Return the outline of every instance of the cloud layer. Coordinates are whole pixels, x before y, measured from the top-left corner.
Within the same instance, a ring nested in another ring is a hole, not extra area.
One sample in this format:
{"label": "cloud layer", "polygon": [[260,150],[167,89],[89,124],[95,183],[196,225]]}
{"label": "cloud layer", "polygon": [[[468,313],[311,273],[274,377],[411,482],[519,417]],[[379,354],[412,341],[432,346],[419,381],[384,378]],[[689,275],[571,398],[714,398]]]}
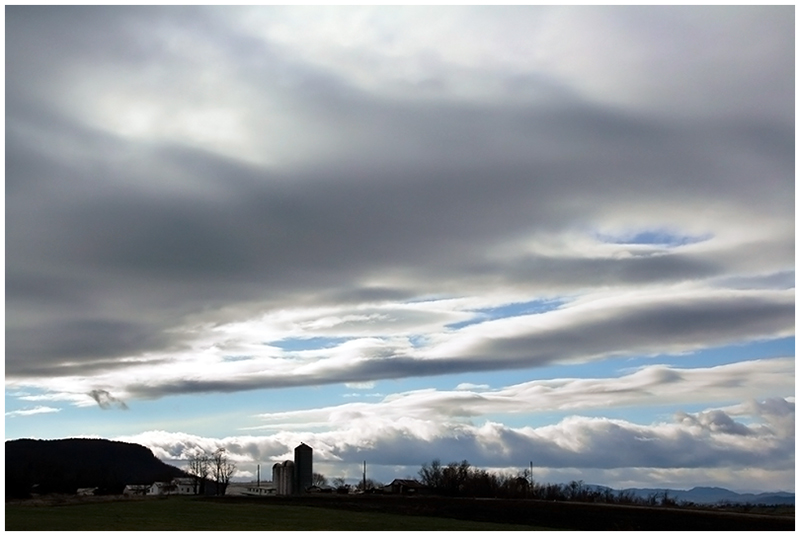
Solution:
{"label": "cloud layer", "polygon": [[[735,488],[793,489],[789,477],[794,467],[794,402],[783,399],[767,399],[730,408],[709,410],[693,414],[678,412],[671,421],[641,425],[618,419],[572,416],[550,426],[516,428],[489,421],[481,425],[445,423],[409,417],[393,420],[372,421],[370,427],[351,426],[318,433],[284,431],[271,436],[235,436],[216,439],[177,433],[153,431],[119,439],[147,445],[161,458],[181,466],[197,449],[209,451],[223,446],[237,462],[242,475],[252,475],[256,463],[269,464],[291,456],[292,450],[301,440],[315,448],[315,467],[331,476],[345,473],[354,478],[362,460],[366,460],[375,474],[386,480],[416,473],[421,465],[448,453],[445,462],[467,459],[474,465],[495,470],[526,466],[532,460],[542,478],[569,474],[604,475],[607,485],[626,485],[619,475],[626,472],[629,479],[636,475],[645,482],[651,473],[660,471],[679,482],[681,473],[689,469],[696,470],[695,483],[723,470],[730,476],[743,473],[770,475],[773,481],[759,480],[735,484]],[[757,419],[752,425],[734,419],[743,416]],[[607,480],[616,472],[618,480]]]}
{"label": "cloud layer", "polygon": [[[422,378],[431,389],[393,395],[369,405],[321,404],[307,414],[263,408],[268,425],[301,418],[330,428],[313,436],[326,460],[352,460],[364,448],[396,453],[399,466],[403,452],[463,452],[477,463],[518,464],[532,448],[550,468],[625,471],[624,460],[657,470],[736,471],[751,463],[766,477],[788,465],[793,435],[769,420],[781,403],[750,408],[746,419],[731,408],[755,399],[789,400],[793,357],[743,361],[732,351],[721,369],[701,361],[702,351],[785,339],[794,335],[794,12],[792,6],[624,7],[124,7],[10,6],[6,13],[6,387],[13,401],[134,410],[137,401],[191,395],[339,384],[366,387],[384,379]],[[466,384],[451,392],[433,386],[434,379],[457,373],[521,370],[661,356],[684,356],[686,367],[652,365],[620,378],[558,379],[494,388]],[[650,423],[568,412],[648,404],[648,398],[709,405]],[[556,426],[521,427],[493,421],[492,412],[560,412]],[[277,456],[303,433],[248,440],[265,456]],[[35,416],[49,406],[13,408],[6,416]],[[344,426],[363,411],[365,431]]]}
{"label": "cloud layer", "polygon": [[[767,276],[793,267],[793,130],[791,85],[790,25],[781,25],[781,9],[670,10],[665,23],[685,32],[686,40],[671,55],[663,55],[654,23],[661,10],[447,10],[440,32],[427,25],[419,41],[401,32],[424,14],[406,9],[397,21],[384,10],[266,10],[260,19],[248,10],[216,10],[17,7],[8,16],[7,197],[7,372],[11,377],[96,372],[126,366],[119,358],[186,348],[193,336],[185,331],[199,317],[212,321],[306,304],[418,299],[433,294],[472,296],[495,290],[524,297],[574,293],[596,286],[663,285],[733,276]],[[598,28],[569,46],[580,47],[583,68],[602,53],[589,43],[602,27],[667,69],[707,92],[726,74],[728,102],[750,98],[750,68],[769,75],[764,85],[778,92],[767,101],[785,114],[755,113],[748,107],[666,118],[660,108],[641,109],[657,90],[663,103],[683,98],[689,90],[676,81],[656,89],[635,68],[647,63],[621,56],[606,82],[628,86],[629,101],[611,108],[591,68],[584,78],[555,65],[566,55],[555,27],[578,33],[590,20]],[[463,22],[488,39],[509,16],[524,18],[502,32],[507,40],[522,39],[532,24],[543,32],[508,57],[474,39],[471,52],[444,38]],[[711,238],[699,244],[671,249],[599,242],[593,233],[632,233],[657,229]],[[302,160],[259,162],[226,151],[225,124],[259,153],[302,153]],[[390,91],[400,77],[419,86],[432,69],[443,79],[403,98]],[[767,318],[776,318],[773,299],[750,297],[735,301],[743,308],[764,307]],[[711,36],[707,58],[679,52]],[[473,76],[501,83],[460,99],[476,80]],[[542,81],[559,88],[556,99],[536,97]],[[721,312],[705,304],[689,314],[712,316]],[[142,41],[140,32],[157,12],[159,21]],[[431,49],[441,51],[434,64],[419,63]],[[335,39],[329,52],[320,53],[319,40]],[[766,41],[754,28],[774,26]],[[408,68],[372,71],[374,63]],[[524,88],[518,99],[506,99],[514,86]],[[748,60],[733,67],[738,50]],[[703,75],[703,62],[717,67]],[[729,39],[726,53],[717,39]],[[287,140],[300,144],[285,152]],[[765,330],[767,337],[786,323]]]}
{"label": "cloud layer", "polygon": [[[315,466],[330,476],[345,474],[355,478],[361,461],[367,460],[373,473],[386,480],[416,474],[421,464],[440,457],[446,462],[466,459],[477,466],[499,470],[525,466],[533,460],[539,479],[593,479],[611,485],[638,485],[657,474],[678,486],[703,482],[723,482],[737,489],[745,489],[731,479],[746,472],[762,475],[748,484],[756,489],[791,488],[789,476],[794,466],[794,403],[793,358],[781,358],[694,369],[678,369],[660,365],[650,366],[617,378],[541,380],[494,389],[443,391],[428,389],[390,395],[374,403],[359,402],[309,410],[261,414],[256,417],[266,424],[254,427],[258,434],[212,438],[183,433],[152,431],[121,438],[147,445],[161,458],[181,466],[197,449],[211,451],[223,446],[238,463],[241,477],[252,476],[256,464],[266,465],[290,456],[293,448],[301,441],[315,448]],[[580,414],[600,408],[679,407],[688,397],[706,409],[690,413],[683,411],[672,412],[669,418],[642,423]],[[551,425],[513,426],[500,423],[507,415],[553,414],[574,413]],[[747,399],[747,393],[788,393],[774,398]],[[745,398],[746,402],[729,405],[727,401]],[[695,470],[694,481],[685,473],[689,469]]]}

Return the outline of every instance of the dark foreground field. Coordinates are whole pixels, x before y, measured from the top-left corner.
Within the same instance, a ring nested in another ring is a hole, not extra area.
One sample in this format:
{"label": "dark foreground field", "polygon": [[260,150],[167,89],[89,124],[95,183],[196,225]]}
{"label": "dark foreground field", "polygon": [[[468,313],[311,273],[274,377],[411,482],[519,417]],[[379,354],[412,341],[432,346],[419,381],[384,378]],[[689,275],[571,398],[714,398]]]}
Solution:
{"label": "dark foreground field", "polygon": [[332,496],[265,498],[232,497],[212,498],[178,497],[113,500],[70,500],[62,502],[6,503],[6,530],[451,530],[538,530],[559,529],[584,530],[795,530],[794,517],[788,517],[662,508],[654,508],[555,502],[465,499],[427,497]]}
{"label": "dark foreground field", "polygon": [[543,527],[522,526],[425,516],[414,516],[376,511],[355,511],[347,509],[327,508],[320,504],[311,506],[268,498],[246,501],[227,498],[209,499],[173,496],[160,498],[85,500],[61,498],[5,504],[5,530],[10,531],[44,531],[63,530],[76,531],[99,530],[147,530],[151,531],[186,530],[241,531],[247,530],[274,531],[306,530],[369,531],[385,530],[402,531],[423,530],[430,531],[547,530]]}
{"label": "dark foreground field", "polygon": [[[437,497],[341,496],[332,496],[270,498],[274,502],[364,512],[380,512],[413,516],[433,516],[464,520],[478,521],[572,530],[715,530],[719,531],[744,530],[774,530],[793,531],[795,527],[794,516],[759,515],[717,511],[694,510],[681,508],[650,507],[526,500],[467,499]],[[242,497],[230,497],[225,500],[245,501],[258,500]]]}

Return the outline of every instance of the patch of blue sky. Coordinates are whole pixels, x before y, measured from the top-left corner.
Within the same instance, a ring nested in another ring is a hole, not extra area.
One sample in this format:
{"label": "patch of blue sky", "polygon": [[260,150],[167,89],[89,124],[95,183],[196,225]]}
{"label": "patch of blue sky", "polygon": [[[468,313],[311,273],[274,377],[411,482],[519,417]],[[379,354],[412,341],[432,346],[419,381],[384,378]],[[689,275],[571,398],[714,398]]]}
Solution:
{"label": "patch of blue sky", "polygon": [[471,319],[447,325],[446,327],[452,329],[459,329],[466,326],[480,323],[492,320],[517,316],[542,313],[557,309],[564,304],[564,300],[554,299],[540,299],[536,300],[511,303],[496,307],[476,309],[470,310],[475,316]]}
{"label": "patch of blue sky", "polygon": [[407,338],[409,342],[414,348],[422,347],[428,344],[428,340],[429,340],[427,336],[419,335],[412,335]]}
{"label": "patch of blue sky", "polygon": [[[148,430],[161,430],[186,433],[209,437],[222,437],[245,434],[270,435],[271,430],[246,430],[266,423],[257,414],[320,408],[347,402],[343,394],[358,391],[342,384],[253,390],[228,393],[179,394],[151,400],[126,400],[127,410],[115,408],[103,409],[96,405],[78,407],[67,401],[23,401],[6,390],[6,412],[42,406],[58,408],[58,412],[5,418],[6,439],[29,437],[47,439],[91,435],[106,437],[135,434]],[[44,394],[26,388],[27,394]]]}
{"label": "patch of blue sky", "polygon": [[253,359],[253,356],[245,355],[228,355],[223,357],[223,361],[226,362],[231,362],[244,361]]}
{"label": "patch of blue sky", "polygon": [[635,245],[653,245],[670,248],[702,242],[706,241],[714,237],[710,234],[696,235],[688,235],[675,233],[665,230],[655,229],[639,231],[634,233],[613,235],[599,233],[595,234],[596,238],[603,242],[616,244]]}
{"label": "patch of blue sky", "polygon": [[616,377],[632,373],[641,368],[657,364],[678,368],[705,368],[750,360],[794,356],[795,348],[795,337],[785,337],[781,338],[708,348],[684,354],[663,354],[651,356],[622,356],[572,364],[559,364],[506,373],[510,377],[525,378],[515,383],[537,379],[578,378],[601,378]]}
{"label": "patch of blue sky", "polygon": [[350,337],[332,337],[319,336],[315,337],[293,337],[275,341],[271,341],[267,344],[271,346],[277,347],[285,351],[292,351],[315,350],[335,347],[351,339]]}
{"label": "patch of blue sky", "polygon": [[119,411],[126,410],[114,409],[102,410],[98,405],[79,407],[68,401],[36,400],[24,400],[17,395],[34,396],[47,394],[43,391],[35,389],[25,389],[23,394],[7,389],[5,399],[6,412],[31,409],[40,406],[57,409],[59,411],[26,415],[5,416],[5,439],[25,438],[48,439],[93,435],[106,437],[106,429],[113,429],[115,424],[121,421]]}

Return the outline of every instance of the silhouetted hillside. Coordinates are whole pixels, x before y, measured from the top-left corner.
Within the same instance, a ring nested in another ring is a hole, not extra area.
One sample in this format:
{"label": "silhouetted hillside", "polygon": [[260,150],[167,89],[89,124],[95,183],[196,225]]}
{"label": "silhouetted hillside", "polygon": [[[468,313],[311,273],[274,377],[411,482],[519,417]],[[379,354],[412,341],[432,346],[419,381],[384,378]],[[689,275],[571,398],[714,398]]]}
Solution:
{"label": "silhouetted hillside", "polygon": [[795,501],[794,493],[782,492],[771,492],[756,494],[749,493],[745,494],[735,492],[724,488],[714,487],[695,487],[689,490],[679,490],[659,488],[630,488],[622,491],[632,493],[637,496],[644,498],[655,495],[662,496],[666,492],[672,500],[689,502],[699,504],[716,504],[720,503],[743,504],[793,505]]}
{"label": "silhouetted hillside", "polygon": [[79,488],[98,487],[100,493],[121,493],[126,484],[149,484],[155,481],[168,481],[175,477],[186,476],[184,472],[157,459],[150,450],[141,445],[100,439],[72,439],[50,440],[19,439],[5,442],[6,496],[10,498],[28,496],[32,490],[38,493],[73,493]]}

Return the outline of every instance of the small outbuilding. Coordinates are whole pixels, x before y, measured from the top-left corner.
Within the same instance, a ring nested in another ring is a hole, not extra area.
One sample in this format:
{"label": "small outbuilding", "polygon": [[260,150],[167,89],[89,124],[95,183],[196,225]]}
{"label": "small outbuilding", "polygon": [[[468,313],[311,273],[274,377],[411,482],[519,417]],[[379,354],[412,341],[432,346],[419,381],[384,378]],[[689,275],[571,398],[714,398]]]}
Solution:
{"label": "small outbuilding", "polygon": [[151,485],[143,484],[130,484],[125,486],[123,490],[123,495],[128,496],[140,496],[147,495]]}
{"label": "small outbuilding", "polygon": [[174,478],[171,483],[174,487],[173,493],[180,495],[193,495],[196,493],[195,488],[195,478]]}
{"label": "small outbuilding", "polygon": [[411,479],[396,479],[384,487],[383,491],[386,493],[404,495],[412,495],[425,492],[429,488],[418,481]]}

